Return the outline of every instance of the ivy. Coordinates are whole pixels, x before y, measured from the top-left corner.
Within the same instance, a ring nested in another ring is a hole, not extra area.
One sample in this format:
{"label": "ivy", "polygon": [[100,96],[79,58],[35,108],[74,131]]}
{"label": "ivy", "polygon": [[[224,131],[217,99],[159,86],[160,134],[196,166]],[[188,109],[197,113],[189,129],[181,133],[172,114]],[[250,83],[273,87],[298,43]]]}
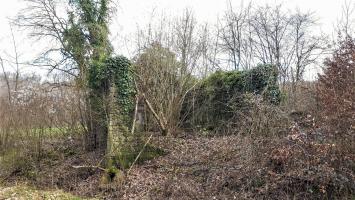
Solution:
{"label": "ivy", "polygon": [[128,59],[123,56],[118,56],[106,59],[103,63],[94,63],[90,69],[89,78],[89,86],[92,90],[97,91],[98,94],[108,95],[109,89],[112,84],[116,87],[117,95],[116,101],[118,105],[119,111],[125,125],[129,125],[131,121],[131,114],[134,108],[134,102],[135,90],[134,86],[133,73],[131,63]]}
{"label": "ivy", "polygon": [[120,110],[120,114],[122,115],[124,123],[128,125],[131,121],[130,117],[132,112],[134,108],[134,101],[135,91],[133,75],[132,67],[131,63],[128,59],[123,56],[119,56],[108,59],[105,63],[105,68],[102,75],[101,79],[108,79],[112,81],[116,87],[117,93],[117,102]]}
{"label": "ivy", "polygon": [[[244,109],[248,109],[248,102],[244,97],[246,93],[251,93],[263,96],[265,101],[267,101],[273,104],[278,104],[282,96],[277,84],[277,71],[273,65],[259,65],[250,70],[240,71],[217,71],[201,81],[201,82],[197,87],[193,106],[188,102],[184,103],[185,110],[181,111],[186,113],[182,115],[188,115],[187,120],[191,120],[191,115],[187,114],[189,109],[194,108],[195,115],[200,117],[194,119],[192,123],[207,128],[213,129],[217,127],[222,126],[224,122],[236,116],[236,113]],[[185,122],[188,124],[192,122]]]}

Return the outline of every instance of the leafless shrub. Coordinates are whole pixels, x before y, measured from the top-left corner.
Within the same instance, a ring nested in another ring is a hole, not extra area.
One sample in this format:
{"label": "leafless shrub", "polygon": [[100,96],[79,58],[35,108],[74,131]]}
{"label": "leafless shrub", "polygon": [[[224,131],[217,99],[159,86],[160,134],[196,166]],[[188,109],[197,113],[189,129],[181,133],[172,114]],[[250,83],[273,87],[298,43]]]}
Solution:
{"label": "leafless shrub", "polygon": [[295,114],[297,113],[301,114],[311,114],[315,115],[318,111],[318,106],[316,88],[316,83],[314,82],[300,81],[297,87],[292,89],[292,84],[286,84],[284,88],[285,93],[288,94],[284,98],[281,106],[286,112]]}
{"label": "leafless shrub", "polygon": [[314,126],[306,129],[296,123],[289,129],[287,137],[265,137],[253,138],[249,136],[244,137],[243,143],[241,165],[240,173],[235,176],[228,177],[221,184],[228,182],[228,189],[237,193],[248,197],[248,199],[311,199],[345,199],[350,198],[355,191],[354,184],[355,178],[353,170],[354,164],[354,160],[351,148],[348,144],[345,152],[334,139],[327,134],[322,133],[322,130]]}
{"label": "leafless shrub", "polygon": [[43,155],[43,150],[45,143],[51,143],[57,139],[64,136],[68,137],[74,132],[83,131],[80,127],[80,116],[78,109],[80,102],[74,101],[77,97],[73,91],[54,88],[50,85],[40,83],[38,77],[30,77],[26,79],[24,77],[16,92],[12,92],[11,102],[6,98],[0,98],[1,107],[0,108],[0,169],[1,167],[0,177],[5,177],[12,173],[17,172],[30,171],[25,169],[37,167]]}
{"label": "leafless shrub", "polygon": [[135,60],[135,69],[137,76],[137,88],[144,100],[149,110],[158,123],[159,127],[164,135],[170,134],[176,131],[180,125],[180,114],[184,100],[187,94],[194,86],[195,79],[193,75],[194,71],[197,70],[197,63],[201,56],[201,46],[204,41],[200,41],[199,31],[193,12],[186,9],[182,16],[176,19],[169,19],[161,18],[158,25],[152,23],[151,21],[146,30],[140,30],[138,33],[137,51],[139,52]]}
{"label": "leafless shrub", "polygon": [[286,112],[283,111],[277,106],[264,101],[262,96],[247,93],[244,98],[245,104],[243,109],[236,110],[234,116],[227,124],[227,132],[232,133],[239,133],[245,135],[249,135],[255,137],[265,137],[280,136],[284,135],[291,124],[291,122]]}

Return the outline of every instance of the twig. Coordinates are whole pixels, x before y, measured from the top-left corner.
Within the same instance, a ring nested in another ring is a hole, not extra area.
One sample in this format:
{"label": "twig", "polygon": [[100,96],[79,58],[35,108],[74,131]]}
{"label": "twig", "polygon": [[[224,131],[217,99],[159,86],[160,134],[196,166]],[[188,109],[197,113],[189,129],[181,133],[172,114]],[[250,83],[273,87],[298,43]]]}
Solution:
{"label": "twig", "polygon": [[138,110],[139,98],[138,94],[136,97],[135,107],[133,119],[131,130],[131,134],[133,135],[135,131],[136,118]]}

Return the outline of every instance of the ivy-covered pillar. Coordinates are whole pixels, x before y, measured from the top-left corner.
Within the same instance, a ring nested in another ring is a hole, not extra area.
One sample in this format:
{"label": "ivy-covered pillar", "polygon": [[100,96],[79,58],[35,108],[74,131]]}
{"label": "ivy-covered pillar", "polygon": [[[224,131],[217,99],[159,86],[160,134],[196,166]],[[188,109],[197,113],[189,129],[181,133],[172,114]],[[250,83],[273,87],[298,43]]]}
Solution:
{"label": "ivy-covered pillar", "polygon": [[130,127],[132,123],[134,104],[134,100],[135,91],[134,87],[133,74],[131,70],[131,65],[129,60],[122,56],[111,58],[106,61],[105,73],[102,75],[110,80],[109,94],[108,101],[109,99],[108,114],[109,115],[108,124],[107,149],[106,152],[108,156],[107,159],[107,168],[112,169],[119,167],[124,169],[129,164],[126,159],[132,152],[131,140],[132,136],[130,132]]}
{"label": "ivy-covered pillar", "polygon": [[120,109],[117,103],[117,91],[115,84],[112,84],[109,90],[110,90],[109,101],[110,101],[109,105],[109,121],[108,125],[107,144],[106,154],[107,156],[107,161],[106,167],[109,169],[116,169],[118,164],[117,162],[120,155],[124,149],[124,145],[125,139],[126,138],[129,131],[122,121],[122,116],[120,113]]}
{"label": "ivy-covered pillar", "polygon": [[126,58],[122,56],[118,56],[109,58],[102,62],[95,63],[90,70],[89,82],[90,92],[89,99],[91,108],[90,109],[91,124],[88,125],[91,132],[93,146],[98,144],[100,149],[106,149],[106,168],[112,171],[127,167],[126,157],[130,155],[131,148],[130,141],[131,136],[130,129],[132,122],[135,98],[135,90],[133,78],[133,74],[130,61]]}

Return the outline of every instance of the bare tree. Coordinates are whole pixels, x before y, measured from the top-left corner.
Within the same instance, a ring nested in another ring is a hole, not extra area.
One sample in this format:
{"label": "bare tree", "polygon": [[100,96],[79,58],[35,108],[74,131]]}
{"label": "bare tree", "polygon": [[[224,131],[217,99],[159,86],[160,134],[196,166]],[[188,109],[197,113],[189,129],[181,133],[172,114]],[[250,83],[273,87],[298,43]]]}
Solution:
{"label": "bare tree", "polygon": [[209,24],[205,24],[201,26],[200,37],[199,44],[200,42],[200,51],[201,53],[199,61],[197,64],[197,70],[195,70],[197,74],[202,75],[202,77],[206,77],[210,72],[216,69],[219,65],[217,55],[218,57],[219,47],[220,28],[215,28],[215,32],[214,33]]}
{"label": "bare tree", "polygon": [[287,36],[291,20],[287,14],[283,12],[280,5],[274,7],[266,6],[257,8],[253,14],[251,21],[252,31],[255,33],[252,37],[253,42],[257,60],[263,63],[271,64],[277,67],[280,77],[285,80],[287,76],[287,68],[289,67],[286,62],[282,62],[282,58],[288,50],[287,41]]}
{"label": "bare tree", "polygon": [[175,21],[174,27],[176,35],[175,50],[181,63],[180,75],[184,77],[187,73],[191,73],[191,71],[196,65],[196,63],[200,55],[200,45],[197,37],[196,36],[196,29],[197,23],[192,11],[188,9],[185,9],[183,15]]}
{"label": "bare tree", "polygon": [[288,66],[286,69],[286,77],[285,81],[289,82],[287,89],[289,93],[288,98],[291,108],[294,108],[299,97],[300,92],[298,91],[300,83],[303,81],[304,74],[308,67],[313,67],[317,65],[319,60],[326,51],[326,37],[321,34],[315,33],[314,29],[317,27],[317,22],[314,17],[312,13],[301,13],[298,9],[295,13],[290,16],[291,22],[290,29],[288,35],[288,49],[286,56],[283,57],[284,63]]}
{"label": "bare tree", "polygon": [[13,30],[12,26],[10,23],[10,28],[11,32],[12,40],[14,52],[15,64],[16,68],[15,66],[15,74],[14,83],[15,81],[14,88],[15,93],[18,89],[19,79],[20,73],[20,69],[19,64],[20,66],[19,60],[19,56],[17,48],[17,46]]}
{"label": "bare tree", "polygon": [[4,61],[0,55],[0,65],[1,65],[4,78],[7,88],[8,98],[9,103],[11,104],[11,89],[10,82],[7,72],[5,70]]}
{"label": "bare tree", "polygon": [[86,58],[83,54],[79,55],[71,51],[64,38],[69,24],[68,19],[64,10],[60,10],[60,8],[66,9],[65,5],[55,0],[25,0],[29,6],[20,12],[16,20],[14,20],[14,24],[26,30],[30,31],[30,36],[38,40],[47,40],[52,45],[48,45],[44,51],[31,64],[34,66],[43,66],[48,67],[51,71],[56,70],[69,74],[82,80],[85,79],[86,65]]}
{"label": "bare tree", "polygon": [[238,10],[233,9],[230,2],[227,11],[221,23],[220,49],[222,54],[227,54],[228,60],[233,63],[234,69],[249,69],[255,66],[259,63],[270,64],[274,65],[278,69],[279,75],[279,81],[284,85],[288,82],[297,82],[302,79],[306,67],[315,63],[323,52],[324,48],[324,37],[320,34],[316,34],[313,30],[317,25],[312,13],[303,13],[298,10],[294,12],[284,10],[282,5],[270,6],[254,6],[250,3],[247,7],[239,6]]}
{"label": "bare tree", "polygon": [[292,30],[290,34],[293,41],[291,44],[293,44],[291,53],[292,53],[290,60],[292,65],[289,73],[290,73],[292,83],[299,82],[303,77],[306,67],[310,65],[315,63],[325,50],[325,43],[326,39],[324,36],[312,34],[312,30],[316,25],[316,21],[311,13],[302,13],[298,11],[293,15],[291,16],[292,20],[291,26]]}
{"label": "bare tree", "polygon": [[241,5],[240,9],[236,12],[233,8],[231,2],[229,2],[228,9],[222,21],[222,25],[220,32],[221,45],[220,46],[224,52],[225,52],[229,55],[230,59],[228,60],[232,65],[235,70],[239,70],[240,68],[244,69],[245,67],[244,65],[240,66],[242,62],[243,62],[242,58],[244,55],[242,51],[244,46],[243,42],[245,42],[244,37],[245,31],[243,30],[247,27],[249,10],[251,8],[251,4],[245,8]]}
{"label": "bare tree", "polygon": [[342,15],[340,20],[338,21],[336,29],[337,29],[338,34],[343,34],[343,37],[353,37],[353,35],[355,31],[355,21],[353,15],[354,15],[355,7],[355,3],[351,1],[345,1],[342,7]]}
{"label": "bare tree", "polygon": [[[16,41],[12,26],[10,23],[11,37],[14,53],[13,51],[13,55],[6,52],[5,53],[8,58],[6,59],[5,59],[0,56],[0,61],[3,74],[7,87],[8,98],[10,105],[12,102],[13,97],[14,99],[14,94],[12,93],[16,93],[18,89],[19,82],[20,76],[20,70],[19,55]],[[5,70],[4,62],[8,63],[8,67],[10,70],[12,66],[15,65],[15,67],[13,67],[14,73],[13,72],[14,77],[12,77],[12,73],[9,72]]]}

